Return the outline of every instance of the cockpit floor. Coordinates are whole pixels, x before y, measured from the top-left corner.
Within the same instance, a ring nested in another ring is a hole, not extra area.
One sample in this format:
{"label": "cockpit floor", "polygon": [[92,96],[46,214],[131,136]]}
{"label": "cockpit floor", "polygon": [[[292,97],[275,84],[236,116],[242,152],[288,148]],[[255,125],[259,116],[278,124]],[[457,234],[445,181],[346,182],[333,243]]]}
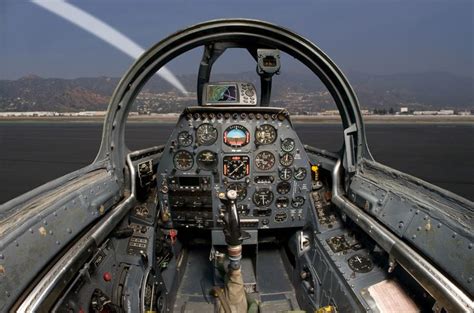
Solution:
{"label": "cockpit floor", "polygon": [[[284,312],[299,309],[294,290],[283,263],[279,249],[273,248],[259,250],[257,264],[257,293],[250,294],[249,298],[256,299],[259,303],[259,312]],[[209,260],[209,256],[210,248],[202,247],[191,248],[187,252],[187,258],[186,265],[180,286],[177,292],[176,299],[173,311],[190,313],[197,312],[215,312],[215,299],[210,295],[210,291],[214,285],[213,269],[213,265]]]}
{"label": "cockpit floor", "polygon": [[271,312],[283,312],[300,309],[295,296],[295,291],[292,284],[284,265],[279,248],[266,248],[264,249],[259,249],[258,255],[257,280],[257,284],[261,303],[259,307],[260,309],[260,313]]}
{"label": "cockpit floor", "polygon": [[186,312],[188,313],[197,312],[201,313],[214,311],[214,300],[210,294],[210,291],[213,286],[213,277],[212,264],[209,260],[209,250],[204,247],[199,247],[187,250],[187,259],[184,272],[179,289],[178,289],[173,312]]}

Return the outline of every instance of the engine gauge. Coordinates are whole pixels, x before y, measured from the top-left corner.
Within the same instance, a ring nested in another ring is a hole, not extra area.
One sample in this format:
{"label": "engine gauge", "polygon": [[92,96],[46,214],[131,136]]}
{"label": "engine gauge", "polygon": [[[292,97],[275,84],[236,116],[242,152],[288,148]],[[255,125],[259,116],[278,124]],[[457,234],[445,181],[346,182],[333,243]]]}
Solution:
{"label": "engine gauge", "polygon": [[223,136],[223,140],[225,144],[231,147],[242,147],[246,145],[250,142],[250,134],[249,132],[244,126],[240,125],[234,125],[230,126],[224,131]]}
{"label": "engine gauge", "polygon": [[281,141],[281,149],[285,152],[290,152],[294,150],[295,146],[295,141],[291,138],[286,138]]}
{"label": "engine gauge", "polygon": [[186,147],[191,145],[193,141],[193,137],[192,136],[188,131],[183,131],[178,134],[178,144],[183,147]]}
{"label": "engine gauge", "polygon": [[268,124],[264,124],[259,127],[256,128],[255,137],[256,144],[264,145],[271,144],[276,140],[277,136],[277,132],[274,126]]}
{"label": "engine gauge", "polygon": [[347,262],[348,262],[349,267],[355,272],[362,273],[366,273],[370,272],[373,268],[373,263],[369,257],[360,254],[356,254],[349,258]]}
{"label": "engine gauge", "polygon": [[277,184],[277,192],[280,194],[285,194],[289,193],[291,188],[291,184],[289,182],[283,181]]}
{"label": "engine gauge", "polygon": [[288,153],[283,153],[285,154],[280,155],[280,164],[284,166],[291,166],[293,164],[294,158],[292,154]]}
{"label": "engine gauge", "polygon": [[303,206],[305,202],[305,201],[304,197],[300,196],[296,196],[296,197],[292,199],[291,203],[294,208],[299,208]]}
{"label": "engine gauge", "polygon": [[289,206],[289,202],[290,202],[288,198],[286,197],[280,197],[276,199],[275,203],[276,207],[281,209],[286,208]]}
{"label": "engine gauge", "polygon": [[196,139],[198,144],[201,145],[210,145],[214,143],[217,139],[218,135],[217,129],[213,126],[211,124],[205,123],[199,126],[196,130]]}
{"label": "engine gauge", "polygon": [[225,156],[223,159],[223,174],[228,177],[235,180],[241,179],[246,176],[250,174],[250,160],[249,156],[243,155],[237,155],[233,156]]}
{"label": "engine gauge", "polygon": [[244,183],[232,183],[227,186],[227,191],[230,190],[236,190],[237,192],[237,201],[240,201],[244,200],[247,195],[247,185]]}
{"label": "engine gauge", "polygon": [[194,161],[193,155],[189,152],[185,150],[180,150],[175,153],[173,160],[175,168],[182,171],[186,171],[192,168]]}
{"label": "engine gauge", "polygon": [[304,167],[300,167],[296,169],[295,168],[294,177],[297,180],[302,180],[306,177],[307,173],[306,169]]}
{"label": "engine gauge", "polygon": [[256,206],[261,207],[268,207],[272,202],[274,197],[273,193],[270,189],[264,188],[265,189],[260,189],[256,191],[253,195],[253,201]]}
{"label": "engine gauge", "polygon": [[269,170],[274,166],[275,162],[275,157],[271,152],[267,151],[263,151],[259,153],[258,153],[255,158],[255,165],[258,169],[267,171],[268,170]]}
{"label": "engine gauge", "polygon": [[286,181],[287,181],[291,179],[293,175],[292,169],[286,167],[279,170],[279,176],[281,180]]}
{"label": "engine gauge", "polygon": [[216,167],[218,162],[217,158],[217,154],[215,152],[208,150],[204,150],[200,152],[199,152],[196,158],[197,163],[200,168],[206,170],[212,170]]}

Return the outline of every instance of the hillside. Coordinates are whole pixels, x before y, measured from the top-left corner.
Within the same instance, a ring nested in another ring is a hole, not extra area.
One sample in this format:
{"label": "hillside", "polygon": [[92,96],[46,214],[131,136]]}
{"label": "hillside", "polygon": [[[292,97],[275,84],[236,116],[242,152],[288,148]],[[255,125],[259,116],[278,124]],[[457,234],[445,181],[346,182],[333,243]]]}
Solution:
{"label": "hillside", "polygon": [[[474,109],[474,80],[470,77],[462,77],[440,72],[382,75],[373,75],[350,71],[347,76],[354,87],[363,109],[396,108],[407,106],[413,109],[433,110],[450,108],[459,110]],[[105,110],[109,100],[120,78],[106,77],[78,78],[74,79],[46,78],[31,75],[17,80],[0,80],[0,111],[52,111],[67,112],[95,110]],[[293,73],[285,73],[274,78],[273,97],[274,105],[283,105],[294,111],[316,111],[334,108],[332,100],[323,85],[310,75],[300,75]],[[184,103],[175,105],[172,100],[165,101],[161,99],[172,99],[173,94],[178,95],[174,88],[158,77],[154,77],[143,89],[143,93],[156,96],[148,99],[158,99],[156,105],[161,107],[159,111],[166,112],[179,110]],[[254,73],[246,72],[237,74],[217,74],[212,76],[212,80],[239,80],[252,81],[258,88],[258,76]],[[195,75],[181,75],[180,79],[188,91],[194,92],[196,82]],[[163,97],[164,94],[171,94],[171,97]],[[144,104],[139,99],[138,104]]]}

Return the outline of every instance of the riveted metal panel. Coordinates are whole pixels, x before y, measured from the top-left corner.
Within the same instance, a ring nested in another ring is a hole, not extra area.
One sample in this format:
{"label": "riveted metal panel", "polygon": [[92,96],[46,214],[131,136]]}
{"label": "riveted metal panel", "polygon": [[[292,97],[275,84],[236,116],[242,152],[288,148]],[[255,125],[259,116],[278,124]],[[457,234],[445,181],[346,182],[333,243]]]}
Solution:
{"label": "riveted metal panel", "polygon": [[0,229],[3,236],[0,241],[0,290],[4,294],[0,294],[0,310],[7,310],[28,285],[48,263],[55,256],[69,243],[88,225],[105,213],[119,198],[119,187],[113,176],[104,169],[81,176],[72,181],[65,181],[63,185],[27,203],[24,207],[14,210],[10,210],[11,215],[3,220]]}
{"label": "riveted metal panel", "polygon": [[416,247],[422,250],[429,257],[437,263],[449,274],[459,279],[459,283],[472,295],[474,292],[474,282],[472,281],[474,277],[474,250],[473,243],[467,238],[454,231],[444,223],[417,209],[414,214],[414,218],[408,226],[404,237]]}

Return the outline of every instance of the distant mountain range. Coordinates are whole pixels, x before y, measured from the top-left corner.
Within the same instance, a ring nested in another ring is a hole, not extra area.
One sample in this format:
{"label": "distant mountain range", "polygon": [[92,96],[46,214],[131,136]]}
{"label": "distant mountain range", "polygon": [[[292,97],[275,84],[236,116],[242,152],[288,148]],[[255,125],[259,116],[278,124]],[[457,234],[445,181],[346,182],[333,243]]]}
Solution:
{"label": "distant mountain range", "polygon": [[[441,72],[413,73],[386,75],[374,75],[350,71],[347,75],[356,92],[362,107],[366,109],[397,108],[407,106],[413,109],[423,109],[427,110],[446,109],[469,110],[474,108],[474,79],[470,77],[463,77]],[[46,78],[31,75],[17,80],[0,80],[0,111],[57,111],[62,112],[100,110],[105,110],[119,79],[112,77],[99,77],[70,79]],[[322,84],[309,74],[284,73],[274,78],[273,95],[273,100],[280,103],[283,101],[289,106],[293,105],[287,95],[291,93],[310,94],[320,94],[312,99],[315,103],[316,109],[329,109],[331,100]],[[173,87],[156,76],[147,83],[142,91],[153,94],[157,94],[175,91]],[[212,76],[212,80],[241,80],[253,82],[258,89],[258,77],[253,71],[236,74],[216,74]],[[195,91],[196,85],[196,75],[183,75],[178,77],[188,91]]]}

